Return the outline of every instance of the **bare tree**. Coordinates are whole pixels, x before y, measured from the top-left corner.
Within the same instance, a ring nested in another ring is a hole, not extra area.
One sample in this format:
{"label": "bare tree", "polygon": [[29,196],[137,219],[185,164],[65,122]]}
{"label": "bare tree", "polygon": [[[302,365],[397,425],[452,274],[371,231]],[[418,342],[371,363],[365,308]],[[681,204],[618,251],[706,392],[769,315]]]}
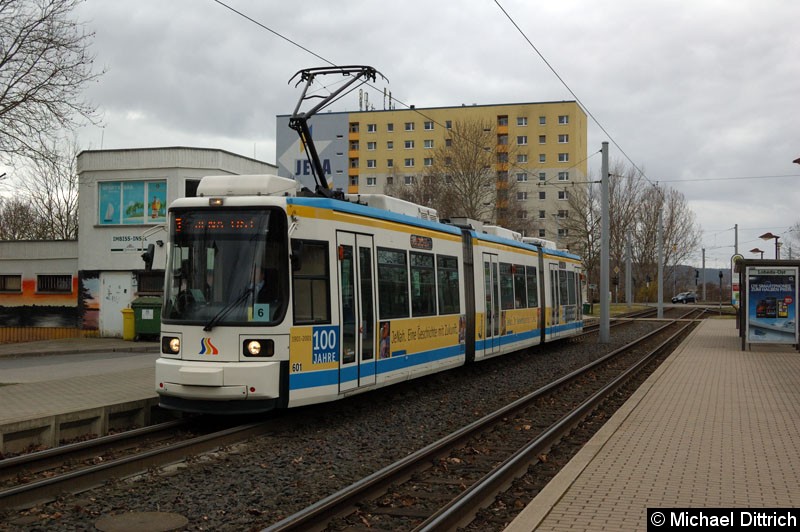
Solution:
{"label": "bare tree", "polygon": [[43,226],[41,239],[61,240],[78,239],[78,175],[76,165],[78,150],[77,140],[73,138],[69,141],[62,141],[60,149],[53,150],[53,158],[33,160],[31,165],[21,170],[20,191],[27,199],[37,218]]}
{"label": "bare tree", "polygon": [[44,225],[27,199],[19,196],[11,198],[6,198],[0,197],[0,240],[39,240],[45,238],[43,227]]}
{"label": "bare tree", "polygon": [[525,209],[523,202],[518,199],[516,182],[508,178],[509,159],[513,156],[513,147],[499,139],[491,121],[467,120],[454,122],[445,141],[434,150],[431,165],[426,168],[424,175],[415,177],[413,183],[403,184],[396,183],[386,188],[388,194],[437,209],[441,218],[466,217],[481,221],[494,223],[522,232],[529,228],[530,223],[523,213]]}
{"label": "bare tree", "polygon": [[81,93],[86,84],[96,79],[102,74],[93,72],[93,56],[87,52],[94,35],[86,32],[82,24],[73,19],[73,11],[80,0],[0,0],[0,158],[7,161],[16,156],[34,160],[53,157],[52,149],[63,130],[72,130],[87,121],[95,122],[95,107],[83,99]]}

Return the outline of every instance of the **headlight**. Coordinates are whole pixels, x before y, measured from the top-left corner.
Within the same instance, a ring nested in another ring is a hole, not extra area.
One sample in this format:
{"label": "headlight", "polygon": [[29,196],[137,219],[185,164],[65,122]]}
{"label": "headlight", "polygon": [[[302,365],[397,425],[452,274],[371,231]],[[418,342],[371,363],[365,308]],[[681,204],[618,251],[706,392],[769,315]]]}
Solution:
{"label": "headlight", "polygon": [[249,339],[244,341],[243,346],[243,355],[246,357],[272,357],[274,354],[274,342],[270,339]]}
{"label": "headlight", "polygon": [[162,338],[161,347],[162,353],[167,354],[174,355],[180,353],[180,338],[174,337],[164,336]]}

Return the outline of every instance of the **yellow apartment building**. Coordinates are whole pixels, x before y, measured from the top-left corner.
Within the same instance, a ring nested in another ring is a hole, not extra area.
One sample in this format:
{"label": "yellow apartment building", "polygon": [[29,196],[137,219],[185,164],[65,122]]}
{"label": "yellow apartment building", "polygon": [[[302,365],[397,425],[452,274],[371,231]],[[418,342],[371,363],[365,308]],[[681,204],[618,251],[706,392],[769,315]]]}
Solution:
{"label": "yellow apartment building", "polygon": [[[318,114],[311,119],[312,134],[326,173],[334,187],[349,193],[383,193],[388,185],[411,184],[417,176],[426,175],[426,168],[432,166],[435,149],[451,141],[451,128],[455,122],[478,122],[491,125],[497,143],[489,147],[498,154],[495,170],[497,174],[516,182],[516,194],[524,208],[513,215],[532,218],[532,236],[555,241],[561,247],[566,247],[570,240],[569,231],[562,222],[570,216],[569,195],[587,193],[587,116],[575,101],[526,103],[402,109]],[[278,116],[277,148],[279,175],[307,182],[311,174],[296,133],[285,126],[289,116]]]}

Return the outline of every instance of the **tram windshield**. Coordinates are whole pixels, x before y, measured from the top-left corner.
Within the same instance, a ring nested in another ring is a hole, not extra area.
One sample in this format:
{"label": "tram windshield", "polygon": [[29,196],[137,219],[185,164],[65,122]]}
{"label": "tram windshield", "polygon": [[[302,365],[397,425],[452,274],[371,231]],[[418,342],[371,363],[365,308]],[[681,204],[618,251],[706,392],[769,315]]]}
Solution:
{"label": "tram windshield", "polygon": [[170,215],[170,248],[167,262],[164,304],[162,316],[165,322],[202,324],[207,331],[218,325],[263,325],[280,321],[286,313],[288,298],[288,276],[287,223],[285,213],[278,208],[242,209],[233,210],[217,209],[175,210]]}

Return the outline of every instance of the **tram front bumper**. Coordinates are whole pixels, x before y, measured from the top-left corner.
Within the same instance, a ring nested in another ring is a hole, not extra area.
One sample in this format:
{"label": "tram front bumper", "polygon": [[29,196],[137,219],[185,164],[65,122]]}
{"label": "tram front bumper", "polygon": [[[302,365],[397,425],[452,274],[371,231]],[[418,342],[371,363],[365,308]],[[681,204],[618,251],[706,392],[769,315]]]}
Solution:
{"label": "tram front bumper", "polygon": [[226,363],[196,362],[159,358],[156,362],[156,393],[189,399],[222,400],[275,399],[280,397],[280,376],[281,366],[280,362],[248,362]]}

